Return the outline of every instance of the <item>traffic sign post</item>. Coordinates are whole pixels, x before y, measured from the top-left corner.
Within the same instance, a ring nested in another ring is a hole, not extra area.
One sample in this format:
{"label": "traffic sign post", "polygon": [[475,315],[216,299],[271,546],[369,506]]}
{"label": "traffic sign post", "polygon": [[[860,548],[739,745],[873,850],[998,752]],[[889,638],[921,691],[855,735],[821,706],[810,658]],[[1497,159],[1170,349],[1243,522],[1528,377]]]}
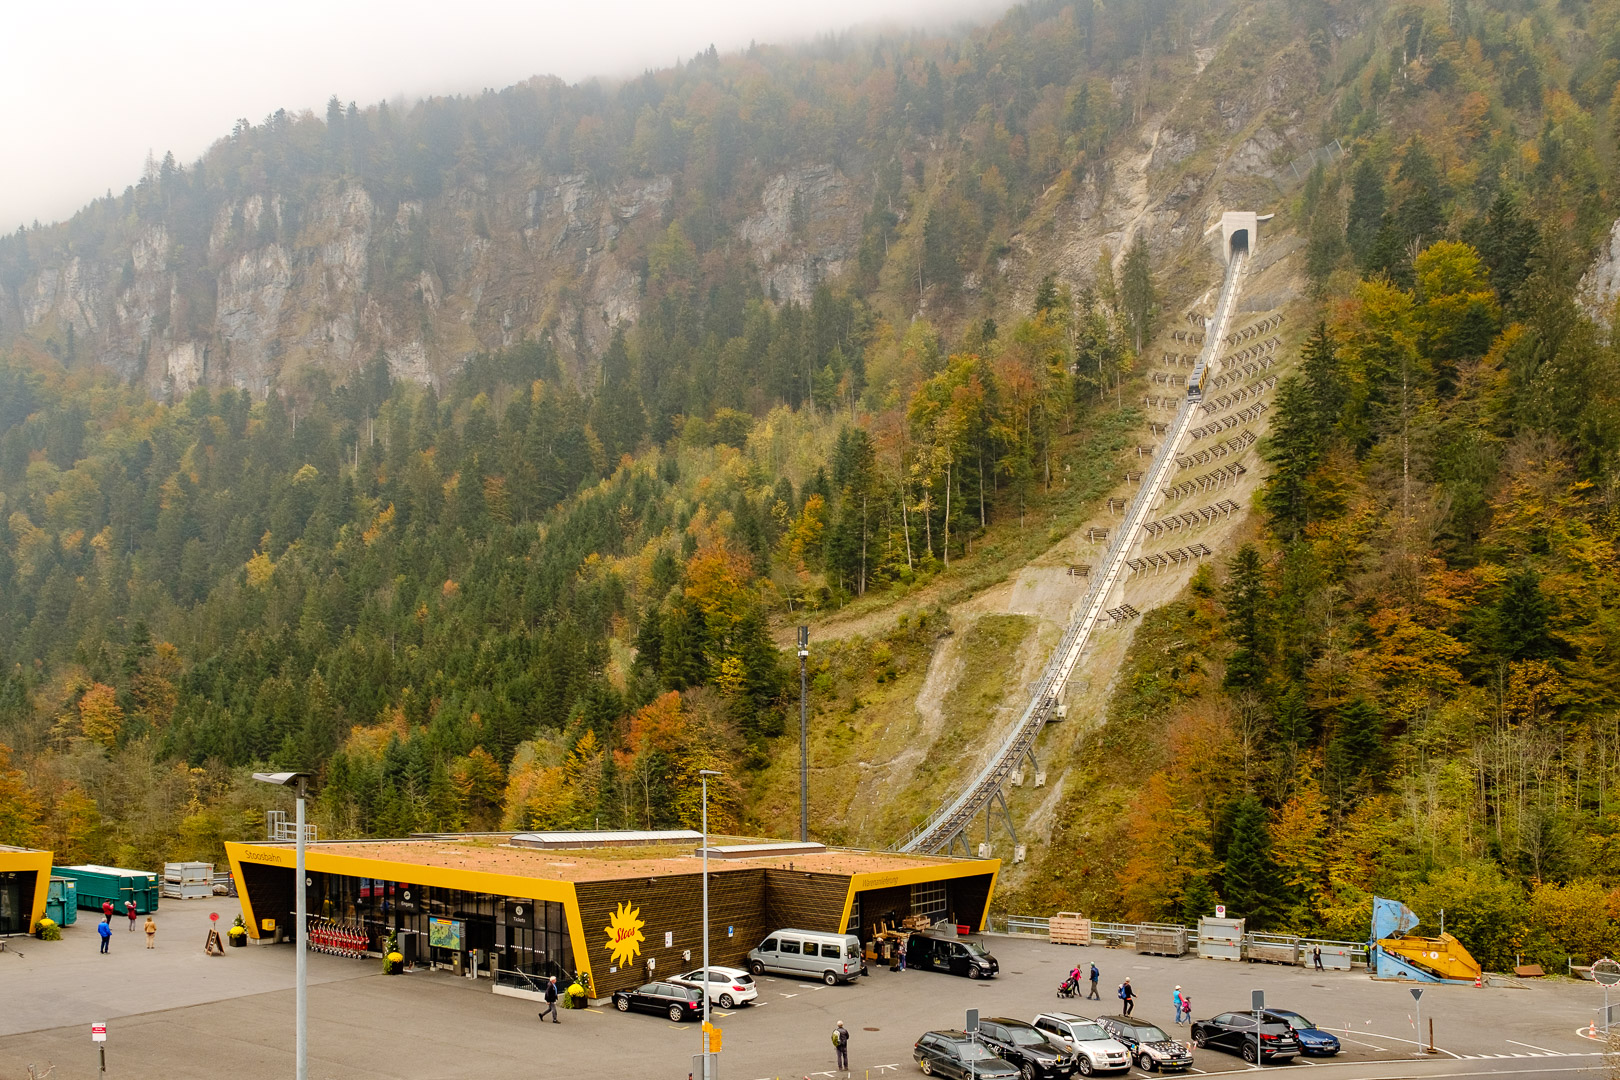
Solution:
{"label": "traffic sign post", "polygon": [[1263,1048],[1261,1038],[1261,1029],[1265,1006],[1265,998],[1264,991],[1260,989],[1251,990],[1251,1007],[1254,1013],[1256,1026],[1256,1045],[1255,1068],[1263,1068]]}
{"label": "traffic sign post", "polygon": [[104,1074],[106,1070],[106,1057],[105,1053],[107,1037],[107,1026],[105,1022],[93,1022],[91,1026],[91,1039],[98,1046],[100,1062],[100,1072]]}
{"label": "traffic sign post", "polygon": [[1415,1033],[1419,1037],[1416,1041],[1419,1048],[1419,1053],[1423,1053],[1421,1009],[1421,998],[1424,991],[1419,987],[1410,987],[1409,991],[1413,998],[1416,1009]]}
{"label": "traffic sign post", "polygon": [[1604,1031],[1606,1035],[1611,1025],[1610,988],[1620,983],[1620,963],[1606,956],[1593,963],[1591,971],[1593,980],[1603,987],[1605,992]]}

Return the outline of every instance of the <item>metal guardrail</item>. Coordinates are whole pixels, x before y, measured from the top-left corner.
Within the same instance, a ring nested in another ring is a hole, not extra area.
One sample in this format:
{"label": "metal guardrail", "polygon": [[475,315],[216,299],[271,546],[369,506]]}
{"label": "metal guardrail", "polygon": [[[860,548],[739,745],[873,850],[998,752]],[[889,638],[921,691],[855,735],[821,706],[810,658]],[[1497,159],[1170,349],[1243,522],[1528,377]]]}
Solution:
{"label": "metal guardrail", "polygon": [[[1107,922],[1093,920],[1089,923],[1092,943],[1109,947],[1134,946],[1140,928],[1146,926],[1159,930],[1182,930],[1186,932],[1189,953],[1197,953],[1197,928],[1175,924],[1150,923],[1146,924]],[[1293,935],[1256,932],[1244,935],[1244,944],[1298,943],[1305,957],[1313,947],[1335,947],[1347,949],[1352,963],[1366,964],[1368,951],[1367,943],[1330,939],[1322,939]],[[1047,937],[1049,931],[1049,917],[1013,914],[1000,916],[1001,934]],[[997,920],[993,917],[986,921],[993,931]],[[1614,1007],[1620,1012],[1620,1002]]]}
{"label": "metal guardrail", "polygon": [[[1164,472],[1191,421],[1193,400],[1183,399],[1173,423],[1156,453],[1102,562],[1105,571],[1095,576],[1079,609],[1082,615],[1071,623],[1047,664],[1021,719],[986,766],[954,801],[910,832],[894,849],[901,852],[932,854],[949,845],[990,802],[1034,743],[1051,715],[1112,590],[1150,502],[1157,497]],[[1206,336],[1199,362],[1208,363],[1218,355],[1246,260],[1242,253],[1231,257],[1212,326]]]}

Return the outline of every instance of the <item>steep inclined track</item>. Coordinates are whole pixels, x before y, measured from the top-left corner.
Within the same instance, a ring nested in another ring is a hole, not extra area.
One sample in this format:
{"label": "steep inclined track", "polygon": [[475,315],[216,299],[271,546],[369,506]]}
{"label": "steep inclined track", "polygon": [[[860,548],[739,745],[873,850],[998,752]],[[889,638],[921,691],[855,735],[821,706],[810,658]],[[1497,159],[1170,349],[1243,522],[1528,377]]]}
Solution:
{"label": "steep inclined track", "polygon": [[[988,763],[954,799],[895,846],[900,852],[932,854],[948,848],[1000,793],[1008,777],[1031,750],[1044,725],[1051,716],[1126,565],[1126,559],[1176,462],[1176,452],[1198,412],[1196,399],[1184,398],[1124,518],[1078,611],[1049,660],[1022,717]],[[1214,318],[1207,328],[1197,369],[1213,369],[1241,288],[1247,256],[1241,251],[1231,254]]]}

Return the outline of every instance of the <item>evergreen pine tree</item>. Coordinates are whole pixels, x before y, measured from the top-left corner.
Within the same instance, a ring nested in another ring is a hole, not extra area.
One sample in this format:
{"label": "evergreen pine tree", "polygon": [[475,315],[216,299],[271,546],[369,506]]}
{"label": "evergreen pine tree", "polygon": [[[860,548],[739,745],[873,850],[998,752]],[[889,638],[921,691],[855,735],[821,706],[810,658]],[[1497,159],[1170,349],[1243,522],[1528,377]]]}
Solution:
{"label": "evergreen pine tree", "polygon": [[1261,929],[1271,922],[1277,912],[1278,882],[1271,856],[1271,838],[1265,810],[1257,797],[1251,794],[1240,800],[1233,818],[1231,839],[1228,846],[1222,881],[1222,890],[1228,906],[1237,916],[1245,919],[1249,929]]}
{"label": "evergreen pine tree", "polygon": [[1151,274],[1151,260],[1145,233],[1139,230],[1125,258],[1122,269],[1120,289],[1121,305],[1132,334],[1134,348],[1139,354],[1151,336],[1153,320],[1157,309]]}
{"label": "evergreen pine tree", "polygon": [[1223,595],[1228,635],[1236,646],[1227,659],[1224,686],[1233,690],[1257,689],[1264,683],[1267,673],[1267,600],[1262,563],[1258,549],[1252,544],[1244,544],[1232,558],[1229,569],[1230,576]]}
{"label": "evergreen pine tree", "polygon": [[1375,706],[1363,698],[1356,698],[1339,708],[1333,736],[1328,746],[1326,758],[1326,786],[1332,795],[1337,812],[1343,813],[1365,786],[1365,779],[1376,774],[1382,763],[1383,720]]}

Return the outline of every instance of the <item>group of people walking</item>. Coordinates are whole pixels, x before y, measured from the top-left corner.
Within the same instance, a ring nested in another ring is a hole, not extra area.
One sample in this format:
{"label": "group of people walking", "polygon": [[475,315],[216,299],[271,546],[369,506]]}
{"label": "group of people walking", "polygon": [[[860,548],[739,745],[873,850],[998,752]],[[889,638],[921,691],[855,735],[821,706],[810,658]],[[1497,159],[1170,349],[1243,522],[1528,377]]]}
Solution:
{"label": "group of people walking", "polygon": [[[100,954],[110,954],[111,926],[116,910],[111,900],[105,900],[102,906],[103,918],[97,929],[100,942]],[[154,918],[149,914],[146,919],[144,927],[147,949],[154,949],[157,927]],[[129,923],[129,932],[135,932],[138,915],[134,901],[125,901],[125,910]]]}

